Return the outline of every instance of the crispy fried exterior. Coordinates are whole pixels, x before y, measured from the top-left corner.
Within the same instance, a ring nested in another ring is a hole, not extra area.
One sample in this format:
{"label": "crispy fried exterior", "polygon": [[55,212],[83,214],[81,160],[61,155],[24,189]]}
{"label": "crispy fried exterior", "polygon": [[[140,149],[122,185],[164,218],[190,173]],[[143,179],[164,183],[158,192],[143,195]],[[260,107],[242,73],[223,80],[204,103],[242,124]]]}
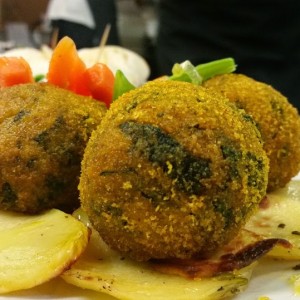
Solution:
{"label": "crispy fried exterior", "polygon": [[247,113],[251,115],[258,125],[264,142],[264,148],[270,161],[270,165],[268,191],[270,192],[278,188],[284,187],[300,170],[300,119],[297,111],[282,94],[267,84],[260,82],[241,74],[228,74],[215,77],[205,82],[204,86],[208,87],[220,92],[224,95],[231,101],[235,102],[237,106],[243,108]]}
{"label": "crispy fried exterior", "polygon": [[106,111],[105,106],[90,98],[80,96],[65,90],[46,84],[35,83],[33,84],[18,85],[0,90],[0,209],[31,213],[35,213],[48,208],[56,207],[65,210],[73,209],[79,205],[79,196],[78,187],[81,161],[86,144],[92,132],[101,121]]}
{"label": "crispy fried exterior", "polygon": [[265,194],[267,183],[268,160],[263,150],[259,132],[248,115],[218,94],[208,93],[204,88],[189,83],[169,81],[154,81],[123,95],[113,104],[97,130],[93,133],[85,151],[80,182],[80,195],[83,208],[87,213],[93,225],[110,246],[137,260],[147,260],[151,258],[188,258],[201,253],[212,251],[228,241],[256,208],[257,204]]}

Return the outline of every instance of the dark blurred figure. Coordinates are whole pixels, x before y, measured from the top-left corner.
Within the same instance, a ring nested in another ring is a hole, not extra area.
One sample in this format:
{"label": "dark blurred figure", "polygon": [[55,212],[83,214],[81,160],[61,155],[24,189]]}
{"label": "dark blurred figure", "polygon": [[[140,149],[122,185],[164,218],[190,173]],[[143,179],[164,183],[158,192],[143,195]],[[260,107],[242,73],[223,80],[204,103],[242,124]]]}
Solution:
{"label": "dark blurred figure", "polygon": [[67,36],[73,39],[78,49],[86,47],[91,47],[98,46],[105,29],[106,25],[110,24],[110,30],[106,44],[119,44],[119,38],[117,26],[117,14],[115,0],[50,0],[47,11],[47,17],[51,22],[53,30],[53,34],[58,33],[57,40],[58,42],[62,37]]}
{"label": "dark blurred figure", "polygon": [[185,2],[181,0],[160,0],[159,13],[160,24],[157,41],[157,75],[170,74],[174,62],[181,62],[188,59],[195,65],[217,59],[228,57],[233,57],[237,64],[237,72],[250,76],[257,80],[270,84],[285,95],[293,105],[300,109],[300,90],[299,86],[300,70],[300,0],[252,0],[248,1],[234,0],[192,0]]}
{"label": "dark blurred figure", "polygon": [[114,45],[119,45],[120,41],[118,29],[117,24],[117,10],[115,0],[88,0],[91,9],[94,17],[96,27],[94,33],[94,38],[93,42],[95,46],[98,46],[100,42],[103,33],[106,25],[110,23],[110,29],[107,44]]}

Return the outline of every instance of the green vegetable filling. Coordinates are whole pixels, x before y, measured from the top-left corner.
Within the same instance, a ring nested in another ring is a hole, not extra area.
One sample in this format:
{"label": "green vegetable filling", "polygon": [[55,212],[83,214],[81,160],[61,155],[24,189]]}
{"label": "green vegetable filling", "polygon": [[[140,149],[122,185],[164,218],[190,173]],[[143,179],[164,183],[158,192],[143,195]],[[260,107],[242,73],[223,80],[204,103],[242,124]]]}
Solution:
{"label": "green vegetable filling", "polygon": [[241,152],[231,145],[222,145],[221,148],[222,154],[224,159],[228,160],[230,164],[229,171],[230,179],[236,179],[240,177],[238,167],[239,162],[242,157],[242,153]]}
{"label": "green vegetable filling", "polygon": [[11,186],[8,182],[6,182],[2,184],[2,187],[0,193],[0,202],[4,204],[8,204],[9,206],[13,206],[16,201],[18,200],[18,196],[17,195]]}
{"label": "green vegetable filling", "polygon": [[217,199],[213,201],[213,206],[216,212],[220,213],[223,216],[224,220],[224,227],[225,229],[229,227],[231,224],[234,218],[232,207],[229,206],[225,200],[221,199]]}
{"label": "green vegetable filling", "polygon": [[29,114],[29,112],[24,110],[22,110],[18,112],[13,119],[14,122],[17,122],[23,119],[24,116]]}
{"label": "green vegetable filling", "polygon": [[168,177],[175,179],[175,183],[178,189],[181,190],[190,195],[199,195],[203,189],[202,180],[210,177],[211,175],[210,165],[211,161],[208,159],[193,156],[190,152],[185,149],[175,140],[169,135],[164,132],[159,128],[149,124],[141,124],[129,121],[121,124],[120,128],[122,132],[131,138],[133,151],[137,153],[137,155],[144,157],[152,163],[160,166]]}
{"label": "green vegetable filling", "polygon": [[45,181],[45,185],[49,191],[49,199],[53,199],[62,193],[63,193],[66,187],[66,185],[63,179],[50,174],[46,177]]}
{"label": "green vegetable filling", "polygon": [[[66,123],[63,116],[58,116],[55,121],[51,127],[45,130],[34,137],[33,140],[41,147],[46,151],[50,149],[52,142],[51,144],[51,140],[55,140],[56,137],[55,132],[58,136],[64,129],[65,126],[66,128]],[[54,142],[54,145],[56,148],[55,144]]]}

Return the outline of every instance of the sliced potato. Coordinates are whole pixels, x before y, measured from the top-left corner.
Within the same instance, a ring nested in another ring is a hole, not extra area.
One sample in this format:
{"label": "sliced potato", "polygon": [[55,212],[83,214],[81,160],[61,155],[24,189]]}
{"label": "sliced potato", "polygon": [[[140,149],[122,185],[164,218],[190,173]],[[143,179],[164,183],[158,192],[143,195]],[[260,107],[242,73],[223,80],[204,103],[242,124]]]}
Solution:
{"label": "sliced potato", "polygon": [[[92,238],[87,250],[77,262],[68,270],[61,275],[65,281],[80,287],[106,293],[123,300],[163,299],[167,300],[192,299],[225,299],[244,290],[252,273],[255,263],[246,268],[230,273],[225,273],[221,276],[191,280],[184,277],[156,272],[146,263],[137,263],[122,257],[108,248],[97,233],[93,231]],[[268,240],[277,239],[287,240],[287,243],[278,243],[267,255],[279,258],[296,260],[300,259],[300,181],[293,180],[286,187],[269,195],[259,211],[248,222],[245,229]],[[294,281],[295,290],[299,292],[300,280],[298,276]],[[82,215],[82,221],[88,224],[88,220]]]}
{"label": "sliced potato", "polygon": [[224,299],[240,292],[246,288],[249,279],[251,275],[254,264],[238,272],[224,274],[217,277],[200,279],[196,280],[188,279],[178,276],[165,274],[154,271],[147,263],[138,263],[123,257],[108,248],[97,233],[94,230],[87,250],[73,266],[68,270],[64,272],[61,276],[65,281],[76,286],[101,292],[111,295],[119,299],[134,300],[154,299],[173,300],[185,299],[194,300]]}
{"label": "sliced potato", "polygon": [[297,275],[292,275],[290,278],[290,282],[292,283],[294,290],[294,292],[298,295],[300,295],[300,274],[295,274]]}
{"label": "sliced potato", "polygon": [[296,260],[300,259],[300,181],[296,180],[292,180],[285,188],[276,191],[268,195],[266,201],[259,211],[252,217],[246,225],[246,229],[250,230],[267,238],[281,238],[287,240],[291,245],[291,247],[283,247],[279,245],[276,246],[266,255],[278,258]]}
{"label": "sliced potato", "polygon": [[0,293],[5,293],[18,290],[31,288],[57,276],[67,268],[76,260],[86,247],[89,239],[89,231],[85,225],[73,217],[58,210],[52,209],[42,214],[33,216],[1,211],[0,218]]}

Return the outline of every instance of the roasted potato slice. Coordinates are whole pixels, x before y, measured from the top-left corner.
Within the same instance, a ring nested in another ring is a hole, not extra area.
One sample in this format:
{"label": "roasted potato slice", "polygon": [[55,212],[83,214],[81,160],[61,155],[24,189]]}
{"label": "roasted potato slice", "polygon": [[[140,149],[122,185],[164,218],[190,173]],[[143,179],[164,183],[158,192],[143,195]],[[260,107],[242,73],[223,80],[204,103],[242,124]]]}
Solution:
{"label": "roasted potato slice", "polygon": [[133,300],[137,299],[142,300],[147,299],[166,300],[170,299],[175,300],[184,299],[195,300],[224,299],[232,296],[240,292],[246,288],[249,279],[251,275],[254,264],[242,270],[231,273],[225,273],[222,275],[211,278],[195,279],[188,279],[180,276],[165,274],[155,271],[151,267],[148,263],[135,262],[127,258],[121,256],[108,248],[108,247],[94,230],[87,250],[75,264],[61,275],[64,280],[69,283],[85,289],[89,289],[105,293],[120,299]]}
{"label": "roasted potato slice", "polygon": [[87,246],[89,237],[89,230],[84,224],[73,217],[56,209],[53,209],[38,215],[27,215],[2,211],[0,213],[0,293],[7,293],[13,291],[30,288],[45,282],[61,273],[75,261]]}
{"label": "roasted potato slice", "polygon": [[290,278],[290,283],[293,285],[294,291],[297,295],[300,295],[300,274],[294,274],[296,275],[292,275]]}
{"label": "roasted potato slice", "polygon": [[287,240],[291,245],[291,247],[284,247],[278,244],[266,255],[278,258],[293,260],[300,260],[300,181],[296,180],[292,180],[286,187],[269,194],[262,204],[259,211],[253,216],[246,225],[246,229],[268,238],[279,238]]}
{"label": "roasted potato slice", "polygon": [[[61,275],[65,281],[80,287],[106,293],[120,299],[132,300],[137,299],[142,300],[151,298],[168,300],[191,299],[226,299],[244,290],[252,273],[255,263],[238,271],[208,278],[196,279],[188,279],[184,277],[157,272],[147,263],[137,263],[123,257],[109,249],[96,232],[92,232],[92,238],[87,250],[75,264]],[[300,239],[299,235],[300,229],[300,181],[293,180],[286,187],[268,195],[261,205],[260,209],[250,220],[246,225],[245,229],[267,240],[278,239],[286,242],[276,243],[274,248],[267,255],[278,258],[294,260],[300,259]],[[296,291],[300,291],[300,276],[291,278]],[[88,219],[80,212],[81,221],[89,225]]]}

